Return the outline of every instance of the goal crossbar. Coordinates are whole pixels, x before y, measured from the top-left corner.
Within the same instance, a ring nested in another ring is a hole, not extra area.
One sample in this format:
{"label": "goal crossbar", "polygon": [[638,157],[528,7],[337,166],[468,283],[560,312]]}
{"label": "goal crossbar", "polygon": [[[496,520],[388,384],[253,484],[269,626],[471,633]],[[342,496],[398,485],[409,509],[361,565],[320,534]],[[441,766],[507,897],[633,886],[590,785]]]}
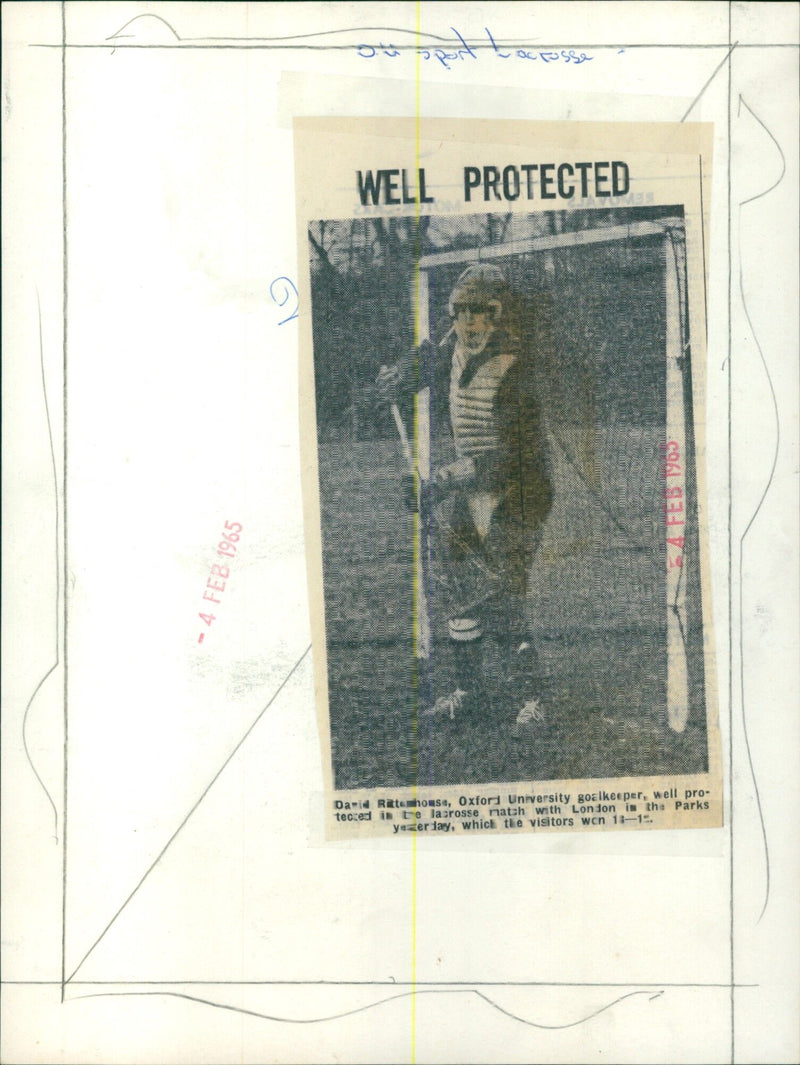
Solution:
{"label": "goal crossbar", "polygon": [[671,230],[684,228],[683,218],[669,217],[659,220],[635,222],[623,225],[581,230],[548,235],[484,247],[429,254],[419,259],[419,270],[425,270],[442,265],[473,262],[568,247],[614,242],[628,239],[662,235]]}

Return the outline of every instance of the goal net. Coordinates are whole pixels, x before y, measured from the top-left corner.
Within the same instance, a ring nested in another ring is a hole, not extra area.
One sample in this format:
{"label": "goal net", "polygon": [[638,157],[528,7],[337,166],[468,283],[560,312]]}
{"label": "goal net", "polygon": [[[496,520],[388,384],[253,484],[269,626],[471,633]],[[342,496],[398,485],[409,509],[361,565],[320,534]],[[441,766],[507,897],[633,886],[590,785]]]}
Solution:
{"label": "goal net", "polygon": [[[704,683],[694,448],[684,222],[677,208],[673,217],[643,220],[423,256],[415,285],[420,337],[439,345],[452,287],[467,265],[488,260],[501,267],[520,301],[523,345],[532,361],[547,431],[554,500],[530,574],[529,621],[538,643],[556,659],[569,660],[570,649],[581,648],[583,686],[587,675],[598,677],[598,692],[619,684],[629,701],[657,720],[665,712],[671,730],[683,732],[694,708],[702,709]],[[435,552],[436,529],[420,522],[417,577],[418,657],[430,652],[431,585],[421,564]],[[415,448],[427,454],[442,444],[431,438],[424,398],[418,412]]]}

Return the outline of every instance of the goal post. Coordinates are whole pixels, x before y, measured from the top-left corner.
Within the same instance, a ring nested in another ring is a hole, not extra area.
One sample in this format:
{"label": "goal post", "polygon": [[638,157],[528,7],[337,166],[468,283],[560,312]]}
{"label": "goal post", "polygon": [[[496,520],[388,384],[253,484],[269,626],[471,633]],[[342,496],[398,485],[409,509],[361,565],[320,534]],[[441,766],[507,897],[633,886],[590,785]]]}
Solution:
{"label": "goal post", "polygon": [[686,310],[684,255],[685,247],[672,230],[667,230],[664,241],[666,332],[666,438],[663,455],[664,495],[664,517],[666,548],[667,640],[667,710],[669,727],[676,732],[684,732],[689,714],[689,691],[686,634],[688,629],[686,574],[686,526],[688,515],[686,464],[689,459],[687,448],[686,394],[684,368],[688,360],[688,338],[685,334]]}
{"label": "goal post", "polygon": [[[424,487],[431,478],[432,435],[430,366],[423,364],[417,367],[419,387],[415,395],[414,410],[414,455],[416,471],[417,507],[414,525],[414,599],[413,634],[415,656],[419,659],[430,658],[432,642],[431,617],[433,592],[431,581],[433,557],[432,516]],[[416,350],[424,351],[430,338],[429,275],[420,262],[414,280]]]}

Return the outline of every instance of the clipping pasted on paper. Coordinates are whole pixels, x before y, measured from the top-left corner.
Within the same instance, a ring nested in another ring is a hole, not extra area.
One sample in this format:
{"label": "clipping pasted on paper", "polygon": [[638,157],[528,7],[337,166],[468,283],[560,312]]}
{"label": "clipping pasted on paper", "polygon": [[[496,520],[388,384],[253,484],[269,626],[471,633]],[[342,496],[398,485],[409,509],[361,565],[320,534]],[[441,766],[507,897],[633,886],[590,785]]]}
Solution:
{"label": "clipping pasted on paper", "polygon": [[301,277],[301,392],[305,512],[317,700],[326,778],[326,831],[329,838],[698,827],[722,824],[722,790],[704,495],[705,284],[712,127],[698,124],[602,124],[360,118],[294,121]]}

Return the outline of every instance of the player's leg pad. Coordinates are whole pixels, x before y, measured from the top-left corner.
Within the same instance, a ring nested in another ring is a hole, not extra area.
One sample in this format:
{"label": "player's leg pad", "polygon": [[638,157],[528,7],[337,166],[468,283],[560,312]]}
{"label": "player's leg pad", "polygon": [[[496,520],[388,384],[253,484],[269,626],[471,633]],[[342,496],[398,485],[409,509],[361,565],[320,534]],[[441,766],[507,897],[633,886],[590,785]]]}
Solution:
{"label": "player's leg pad", "polygon": [[435,665],[433,678],[434,690],[445,693],[437,698],[432,707],[425,711],[425,716],[443,716],[452,719],[471,713],[484,704],[484,680],[482,674],[482,639],[475,638],[471,640],[448,640],[446,645],[441,646],[434,658]]}
{"label": "player's leg pad", "polygon": [[507,644],[507,659],[506,688],[514,703],[523,703],[542,695],[543,679],[539,657],[533,642],[529,639],[520,640],[514,639]]}

